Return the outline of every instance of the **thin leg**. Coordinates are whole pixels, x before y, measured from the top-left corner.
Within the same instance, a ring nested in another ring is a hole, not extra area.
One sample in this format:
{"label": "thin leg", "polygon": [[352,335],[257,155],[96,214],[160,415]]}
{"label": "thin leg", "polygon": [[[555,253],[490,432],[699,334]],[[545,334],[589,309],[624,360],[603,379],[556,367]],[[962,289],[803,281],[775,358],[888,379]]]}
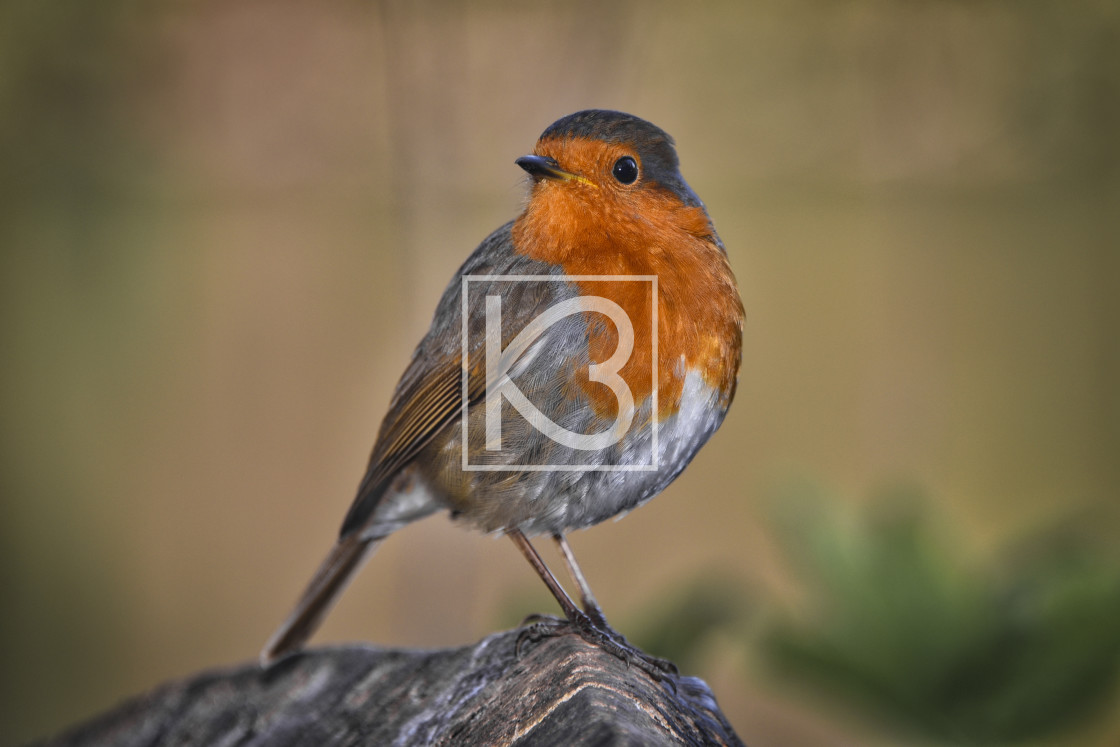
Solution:
{"label": "thin leg", "polygon": [[532,545],[520,530],[507,530],[508,535],[553,594],[563,610],[567,620],[549,617],[530,616],[537,621],[524,628],[517,641],[516,648],[518,654],[525,639],[535,641],[547,637],[574,631],[586,640],[627,663],[637,666],[659,682],[667,675],[677,673],[676,667],[670,662],[647,655],[632,646],[607,626],[582,575],[562,537],[558,538],[567,563],[583,592],[585,604],[589,604],[596,612],[588,615],[578,607],[555,578]]}
{"label": "thin leg", "polygon": [[524,534],[519,529],[507,530],[508,535],[536,571],[557,600],[569,621],[574,621],[583,616],[579,609],[559,583]]}
{"label": "thin leg", "polygon": [[557,532],[553,537],[564,559],[570,575],[580,589],[583,609],[592,620],[602,627],[607,627],[606,619],[574,555],[563,534]]}

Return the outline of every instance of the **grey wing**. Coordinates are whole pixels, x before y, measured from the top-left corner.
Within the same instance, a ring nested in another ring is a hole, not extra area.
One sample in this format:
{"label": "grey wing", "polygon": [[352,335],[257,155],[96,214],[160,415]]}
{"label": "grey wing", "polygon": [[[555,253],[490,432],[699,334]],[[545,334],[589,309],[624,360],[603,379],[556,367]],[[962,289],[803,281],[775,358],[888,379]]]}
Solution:
{"label": "grey wing", "polygon": [[[397,386],[355,498],[340,530],[341,537],[363,528],[393,478],[444,430],[461,422],[465,377],[467,404],[479,403],[485,396],[485,297],[496,294],[503,298],[502,343],[504,347],[526,322],[560,299],[570,297],[576,292],[553,267],[512,254],[509,223],[489,236],[457,272],[443,293],[427,335],[419,344]],[[544,348],[586,350],[586,329],[579,320],[568,320],[543,336],[526,355],[536,355]],[[467,290],[467,326],[463,325],[463,289]],[[525,386],[541,386],[541,382],[528,381]],[[557,277],[548,281],[523,278]]]}

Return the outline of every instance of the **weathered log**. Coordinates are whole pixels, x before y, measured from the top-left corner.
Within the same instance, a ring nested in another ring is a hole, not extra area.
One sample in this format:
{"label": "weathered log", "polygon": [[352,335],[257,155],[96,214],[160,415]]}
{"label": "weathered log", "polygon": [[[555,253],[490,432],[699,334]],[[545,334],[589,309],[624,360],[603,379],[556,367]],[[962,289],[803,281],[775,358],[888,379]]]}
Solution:
{"label": "weathered log", "polygon": [[519,630],[494,634],[469,647],[430,651],[352,646],[316,649],[290,657],[263,671],[256,663],[201,674],[161,686],[42,744],[51,746],[108,745],[143,747],[158,745],[582,745],[741,744],[704,681],[676,675],[658,683],[641,671],[570,634],[523,644],[519,657],[515,651]]}

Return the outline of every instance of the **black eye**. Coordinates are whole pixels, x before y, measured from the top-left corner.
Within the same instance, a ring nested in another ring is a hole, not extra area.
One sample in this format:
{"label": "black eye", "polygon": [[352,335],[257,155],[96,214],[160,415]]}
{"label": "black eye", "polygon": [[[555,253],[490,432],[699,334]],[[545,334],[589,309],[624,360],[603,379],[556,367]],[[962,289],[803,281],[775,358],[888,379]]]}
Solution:
{"label": "black eye", "polygon": [[627,185],[631,184],[637,179],[639,171],[635,159],[629,156],[624,156],[616,161],[612,169],[612,173],[618,182]]}

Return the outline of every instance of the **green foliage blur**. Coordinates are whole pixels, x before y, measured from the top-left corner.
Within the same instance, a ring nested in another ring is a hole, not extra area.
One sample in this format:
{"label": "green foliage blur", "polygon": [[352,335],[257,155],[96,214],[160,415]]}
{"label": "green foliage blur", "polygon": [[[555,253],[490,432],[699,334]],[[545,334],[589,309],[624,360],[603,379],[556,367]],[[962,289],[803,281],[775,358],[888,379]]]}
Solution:
{"label": "green foliage blur", "polygon": [[854,521],[822,493],[804,490],[783,495],[779,509],[781,544],[805,587],[804,612],[774,626],[764,643],[772,667],[784,678],[805,684],[934,743],[970,745],[1015,744],[1053,738],[1080,726],[1114,698],[1120,666],[1120,553],[1082,522],[1051,528],[994,557],[980,557],[931,510],[929,499],[911,490],[893,490],[879,497]]}
{"label": "green foliage blur", "polygon": [[633,640],[644,650],[672,661],[686,674],[703,670],[709,646],[714,637],[723,636],[745,642],[750,641],[750,632],[759,600],[755,599],[744,579],[729,576],[723,571],[716,569],[700,574],[685,586],[672,591],[659,603],[649,605],[640,616],[630,620],[634,631]]}

